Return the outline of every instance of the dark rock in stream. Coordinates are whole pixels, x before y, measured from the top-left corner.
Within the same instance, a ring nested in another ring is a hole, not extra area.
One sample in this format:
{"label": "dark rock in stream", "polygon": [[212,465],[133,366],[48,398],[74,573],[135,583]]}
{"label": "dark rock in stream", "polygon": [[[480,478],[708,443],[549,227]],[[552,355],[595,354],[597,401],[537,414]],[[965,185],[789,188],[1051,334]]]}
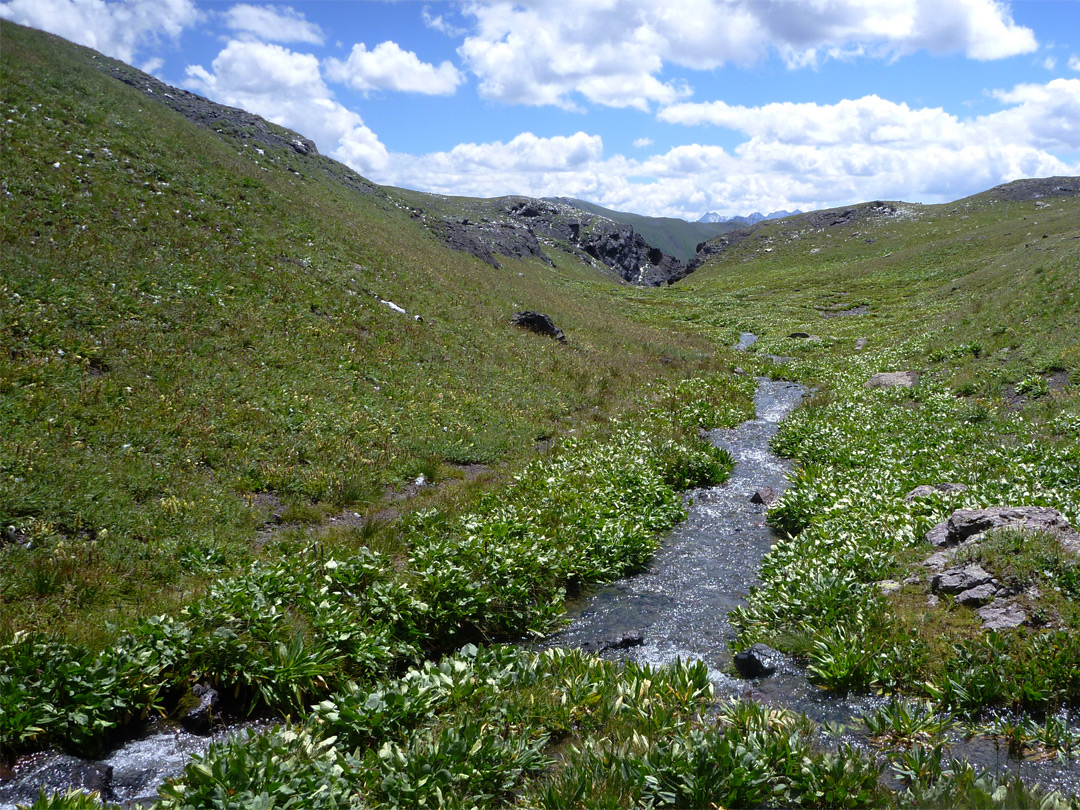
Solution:
{"label": "dark rock in stream", "polygon": [[776,500],[779,496],[777,492],[771,487],[767,486],[757,489],[750,499],[751,503],[768,506]]}
{"label": "dark rock in stream", "polygon": [[205,735],[211,731],[217,706],[219,701],[219,693],[211,687],[201,684],[197,684],[192,687],[190,702],[198,701],[180,717],[181,725],[192,734]]}
{"label": "dark rock in stream", "polygon": [[733,662],[740,675],[745,678],[767,677],[773,674],[779,669],[784,669],[788,659],[783,654],[763,644],[758,643],[753,645],[745,651],[738,653],[734,656]]}

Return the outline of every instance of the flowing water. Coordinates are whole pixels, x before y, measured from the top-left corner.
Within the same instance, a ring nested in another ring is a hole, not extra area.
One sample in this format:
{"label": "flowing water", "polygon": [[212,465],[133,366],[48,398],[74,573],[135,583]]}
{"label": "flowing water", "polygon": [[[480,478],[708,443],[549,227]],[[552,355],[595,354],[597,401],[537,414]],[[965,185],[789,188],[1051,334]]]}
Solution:
{"label": "flowing water", "polygon": [[0,785],[0,810],[13,810],[18,805],[33,803],[42,788],[48,793],[67,790],[72,787],[98,791],[107,800],[132,806],[149,805],[157,796],[157,791],[167,778],[179,776],[193,755],[205,753],[211,742],[256,729],[256,724],[246,723],[218,730],[209,736],[194,735],[178,727],[151,727],[147,734],[120,745],[100,760],[87,760],[54,751],[47,751],[21,758],[16,765],[13,780]]}
{"label": "flowing water", "polygon": [[[755,398],[756,417],[734,429],[712,431],[708,438],[731,453],[737,464],[725,485],[693,492],[688,519],[672,531],[646,571],[592,591],[568,606],[570,624],[544,644],[599,650],[601,655],[659,665],[681,659],[707,663],[718,697],[746,697],[802,712],[814,720],[848,728],[841,739],[865,747],[865,736],[859,732],[858,718],[883,702],[870,696],[835,696],[808,683],[802,670],[791,664],[770,677],[748,681],[730,675],[732,657],[728,643],[734,635],[727,614],[740,605],[756,581],[761,560],[777,538],[765,523],[765,506],[750,502],[756,490],[765,487],[782,492],[790,465],[768,449],[781,421],[800,403],[808,390],[794,383],[761,378]],[[0,810],[34,799],[40,786],[57,791],[111,769],[106,797],[121,802],[147,800],[166,778],[180,774],[191,755],[204,752],[210,740],[175,729],[162,729],[124,745],[99,762],[89,763],[49,751],[23,760],[17,765],[15,781],[0,786]],[[953,739],[952,754],[965,756],[982,769],[1013,772],[1068,794],[1080,793],[1080,767],[1075,763],[1024,763],[1009,758],[991,741]],[[757,340],[751,333],[743,333],[736,347],[744,351]],[[220,730],[218,738],[237,731]]]}
{"label": "flowing water", "polygon": [[[765,486],[781,493],[790,464],[771,452],[769,445],[781,422],[801,401],[808,389],[793,383],[760,378],[755,398],[756,417],[734,429],[711,431],[708,439],[731,453],[736,463],[731,476],[723,485],[694,492],[688,519],[673,530],[645,572],[596,589],[568,605],[568,627],[545,640],[545,646],[579,647],[607,657],[660,665],[678,660],[699,660],[707,664],[718,697],[747,697],[769,705],[791,709],[840,731],[839,739],[865,749],[869,744],[858,718],[886,702],[873,696],[834,694],[809,684],[802,669],[792,663],[766,678],[747,680],[731,675],[732,654],[727,643],[735,636],[727,614],[740,605],[755,582],[761,561],[777,538],[765,522],[765,506],[750,502],[754,493]],[[1080,793],[1080,765],[1075,761],[1028,762],[1009,758],[1001,747],[984,738],[966,741],[956,734],[950,741],[952,756],[964,756],[980,769],[1021,775],[1024,779],[1070,795]],[[743,352],[758,340],[752,333],[742,333],[735,348]],[[779,363],[789,359],[769,356]]]}

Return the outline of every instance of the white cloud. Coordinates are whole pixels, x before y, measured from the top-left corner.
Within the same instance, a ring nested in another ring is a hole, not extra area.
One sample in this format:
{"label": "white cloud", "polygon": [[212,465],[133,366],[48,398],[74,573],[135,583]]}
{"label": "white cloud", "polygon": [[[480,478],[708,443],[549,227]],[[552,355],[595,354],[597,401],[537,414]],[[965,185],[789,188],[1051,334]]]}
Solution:
{"label": "white cloud", "polygon": [[327,63],[327,74],[330,79],[343,82],[364,93],[379,89],[384,89],[433,95],[452,95],[463,79],[459,71],[449,61],[444,61],[437,67],[432,64],[422,62],[415,53],[404,50],[394,42],[386,40],[369,52],[364,43],[355,44],[347,60],[330,59]]}
{"label": "white cloud", "polygon": [[558,5],[557,10],[542,0],[482,2],[475,0],[462,10],[476,25],[458,50],[469,69],[479,77],[481,94],[503,102],[578,108],[578,96],[600,105],[648,109],[652,104],[668,105],[690,94],[689,88],[659,79],[665,62],[697,70],[709,70],[728,63],[748,65],[775,51],[794,69],[825,60],[863,57],[894,58],[923,49],[935,53],[962,53],[975,60],[995,59],[1033,51],[1038,47],[1032,30],[1015,24],[1007,8],[994,0],[896,0],[887,4],[872,0],[684,0],[676,5],[667,0],[594,0]]}
{"label": "white cloud", "polygon": [[1054,71],[1057,64],[1057,60],[1051,56],[1047,56],[1043,62],[1043,66],[1046,70],[1050,71]]}
{"label": "white cloud", "polygon": [[388,164],[388,152],[373,131],[364,125],[360,116],[333,99],[320,74],[318,60],[314,55],[297,53],[275,44],[233,40],[215,58],[210,72],[200,65],[188,66],[188,86],[218,102],[246,109],[314,140],[321,150],[377,180]]}
{"label": "white cloud", "polygon": [[999,91],[993,95],[1004,103],[1012,105],[1009,109],[986,116],[982,121],[986,129],[993,131],[996,136],[1014,143],[1025,143],[1047,150],[1080,150],[1080,79],[1055,79],[1044,85],[1028,84],[1018,85],[1010,91]]}
{"label": "white cloud", "polygon": [[1076,71],[1080,71],[1080,56],[1072,55],[1069,60],[1068,65],[1070,69]]}
{"label": "white cloud", "polygon": [[646,137],[641,137],[633,140],[633,146],[636,148],[645,148],[653,145],[654,142],[653,139]]}
{"label": "white cloud", "polygon": [[197,22],[198,13],[192,0],[86,0],[6,0],[0,4],[0,16],[15,22],[48,31],[131,64],[137,54],[163,37],[174,39],[187,27]]}
{"label": "white cloud", "polygon": [[287,6],[275,7],[240,4],[232,7],[224,14],[227,27],[233,30],[251,34],[265,41],[278,42],[302,42],[312,44],[323,44],[324,34],[319,26],[306,20],[304,15]]}
{"label": "white cloud", "polygon": [[706,209],[730,215],[798,208],[807,210],[878,198],[928,202],[947,202],[1020,177],[1080,174],[1080,166],[1054,154],[1075,155],[1080,146],[1080,79],[1056,79],[1044,85],[1021,85],[995,94],[1003,109],[987,115],[963,119],[937,108],[914,108],[872,96],[830,104],[767,104],[754,108],[715,103],[678,105],[660,114],[669,121],[709,123],[731,128],[746,136],[732,151],[709,144],[687,144],[638,160],[621,155],[605,156],[601,137],[580,132],[568,138],[539,138],[527,133],[505,143],[465,144],[448,151],[419,157],[394,156],[388,173],[396,184],[448,193],[487,196],[516,193],[538,196],[577,196],[619,210],[696,219]]}
{"label": "white cloud", "polygon": [[451,37],[455,38],[461,36],[467,31],[450,23],[441,15],[432,15],[428,6],[424,6],[422,10],[422,19],[425,26]]}

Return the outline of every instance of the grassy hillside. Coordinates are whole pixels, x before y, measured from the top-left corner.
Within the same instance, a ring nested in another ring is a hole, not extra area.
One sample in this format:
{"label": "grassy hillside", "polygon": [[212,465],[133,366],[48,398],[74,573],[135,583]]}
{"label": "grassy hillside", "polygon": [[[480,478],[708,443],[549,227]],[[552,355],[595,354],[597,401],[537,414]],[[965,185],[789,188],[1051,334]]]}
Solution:
{"label": "grassy hillside", "polygon": [[[945,206],[873,205],[762,224],[674,287],[626,288],[560,251],[553,265],[500,257],[501,269],[441,246],[412,214],[425,197],[376,188],[320,157],[266,144],[243,129],[204,129],[103,70],[110,60],[41,33],[0,22],[3,208],[0,259],[0,760],[53,745],[93,755],[149,715],[180,716],[192,682],[216,685],[234,712],[292,718],[286,725],[217,746],[162,793],[161,807],[311,806],[545,806],[1080,807],[1080,802],[948,758],[965,734],[993,740],[1015,757],[1076,756],[1080,733],[1064,710],[1080,706],[1080,561],[1052,535],[1001,531],[965,548],[958,560],[984,565],[1027,622],[987,632],[976,610],[931,587],[924,534],[958,507],[1049,506],[1080,528],[1080,198],[1021,183]],[[705,666],[689,663],[658,669],[491,643],[543,634],[557,624],[566,592],[643,568],[663,533],[686,514],[680,490],[724,480],[732,459],[699,440],[699,430],[746,419],[756,373],[798,379],[817,389],[774,442],[798,467],[768,518],[783,534],[761,568],[761,585],[735,615],[737,650],[764,641],[790,655],[822,689],[879,692],[887,698],[861,721],[861,747],[792,713],[746,700],[716,705]],[[566,345],[510,326],[510,314],[526,307],[548,313],[567,334]],[[873,373],[917,371],[914,388],[866,388]],[[966,490],[905,499],[914,486],[947,482]],[[483,202],[439,198],[441,210],[483,211]],[[738,358],[728,349],[743,330],[761,338]],[[85,807],[79,797],[40,806]]]}
{"label": "grassy hillside", "polygon": [[614,211],[586,201],[570,198],[557,198],[561,201],[588,212],[605,217],[619,223],[629,225],[642,235],[649,244],[670,255],[674,256],[684,263],[688,262],[696,253],[697,245],[740,226],[726,223],[711,223],[689,222],[681,219],[665,217],[651,217],[625,212]]}
{"label": "grassy hillside", "polygon": [[[251,540],[267,520],[317,520],[345,509],[375,513],[391,494],[424,473],[428,481],[461,478],[460,465],[521,462],[552,436],[645,403],[663,383],[715,365],[713,347],[700,338],[626,319],[596,293],[609,283],[588,266],[505,262],[501,271],[441,247],[385,193],[359,194],[315,170],[298,177],[305,164],[290,149],[263,148],[195,126],[97,67],[108,60],[52,37],[7,24],[3,25],[3,253],[0,387],[5,428],[0,437],[0,517],[30,578],[5,566],[0,626],[7,632],[23,627],[79,629],[185,597],[199,582],[259,555]],[[520,308],[546,311],[569,337],[566,345],[511,327],[509,317]],[[54,561],[54,548],[95,547],[70,570]],[[100,618],[72,623],[82,613]]]}

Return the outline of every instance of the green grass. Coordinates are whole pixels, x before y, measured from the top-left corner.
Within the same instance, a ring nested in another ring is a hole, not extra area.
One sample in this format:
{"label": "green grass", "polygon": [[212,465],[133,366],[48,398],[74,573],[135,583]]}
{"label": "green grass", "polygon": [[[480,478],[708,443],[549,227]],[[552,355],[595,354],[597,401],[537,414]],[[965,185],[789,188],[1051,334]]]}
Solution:
{"label": "green grass", "polygon": [[[671,381],[722,368],[707,340],[630,320],[608,307],[593,269],[564,260],[558,268],[507,261],[501,271],[441,247],[385,193],[361,196],[313,172],[303,181],[280,166],[297,156],[255,151],[235,139],[201,129],[96,69],[89,52],[7,23],[3,28],[4,141],[0,156],[5,186],[0,293],[0,415],[0,522],[32,545],[26,564],[41,574],[28,581],[8,566],[0,576],[0,635],[29,627],[79,635],[193,598],[214,577],[241,570],[261,553],[250,541],[269,515],[254,496],[266,492],[291,505],[289,518],[309,521],[345,508],[377,513],[390,493],[432,466],[477,463],[510,469],[534,456],[537,441],[606,422],[609,416],[644,409]],[[569,336],[565,346],[509,326],[510,313],[524,307],[548,312]],[[405,317],[382,304],[374,295],[408,309]]]}
{"label": "green grass", "polygon": [[[480,212],[489,203],[380,189],[360,195],[286,151],[253,152],[241,134],[204,131],[98,69],[90,51],[0,22],[3,107],[0,335],[0,756],[56,744],[92,754],[141,716],[173,712],[190,677],[217,683],[242,709],[294,718],[294,723],[251,740],[216,747],[163,796],[166,807],[227,805],[231,796],[285,798],[324,784],[329,805],[522,806],[972,806],[1067,805],[1015,780],[1005,784],[948,757],[948,729],[962,728],[1006,741],[1014,753],[1073,751],[1077,742],[1057,711],[1080,703],[1076,559],[1047,538],[1000,532],[965,554],[1023,593],[1030,626],[988,634],[969,607],[927,603],[924,532],[959,506],[1047,505],[1080,526],[1080,200],[1007,201],[988,194],[944,206],[909,206],[901,215],[811,232],[794,219],[769,223],[674,287],[631,289],[557,251],[554,265],[501,259],[501,270],[440,246],[406,208],[424,203],[443,214]],[[884,754],[824,749],[806,719],[744,703],[715,707],[698,665],[651,671],[562,652],[537,655],[488,647],[489,642],[545,633],[559,621],[566,591],[642,568],[665,530],[684,516],[679,490],[723,480],[732,461],[699,441],[699,429],[736,424],[750,415],[755,373],[812,384],[816,393],[782,426],[774,448],[797,461],[790,488],[768,514],[785,535],[763,562],[760,585],[733,616],[740,647],[761,640],[795,654],[822,688],[890,692],[897,700],[865,722]],[[569,337],[566,346],[510,327],[509,314],[524,307],[548,312]],[[920,371],[914,390],[871,390],[862,385],[874,372]],[[966,492],[904,502],[914,485],[962,481]],[[438,484],[403,502],[396,498],[419,475]],[[762,339],[738,357],[727,349],[746,329]],[[886,767],[901,787],[885,791],[878,778]],[[485,475],[467,481],[466,464],[485,464]],[[879,582],[920,577],[886,593]],[[80,806],[59,796],[39,806]],[[824,318],[860,306],[866,315]]]}

